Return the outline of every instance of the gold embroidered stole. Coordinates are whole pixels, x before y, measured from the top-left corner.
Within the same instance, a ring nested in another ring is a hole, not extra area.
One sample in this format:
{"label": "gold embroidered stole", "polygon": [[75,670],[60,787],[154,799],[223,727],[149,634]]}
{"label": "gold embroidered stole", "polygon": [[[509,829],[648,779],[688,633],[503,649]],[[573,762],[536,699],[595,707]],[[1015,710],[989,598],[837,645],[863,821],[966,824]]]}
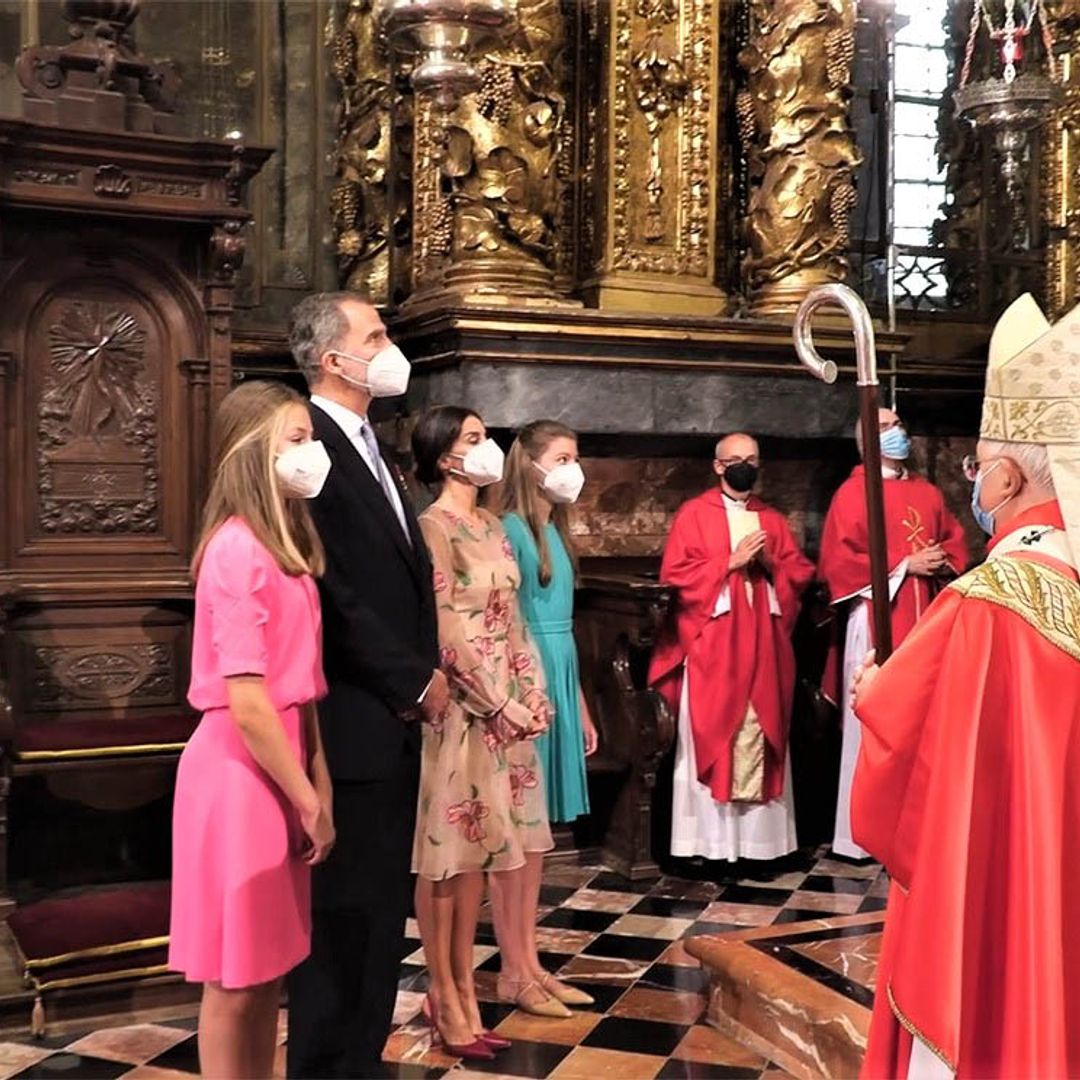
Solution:
{"label": "gold embroidered stole", "polygon": [[1021,557],[1002,556],[990,559],[948,586],[967,598],[983,600],[1007,609],[1018,615],[1048,641],[1075,659],[1080,661],[1080,584],[1046,564]]}

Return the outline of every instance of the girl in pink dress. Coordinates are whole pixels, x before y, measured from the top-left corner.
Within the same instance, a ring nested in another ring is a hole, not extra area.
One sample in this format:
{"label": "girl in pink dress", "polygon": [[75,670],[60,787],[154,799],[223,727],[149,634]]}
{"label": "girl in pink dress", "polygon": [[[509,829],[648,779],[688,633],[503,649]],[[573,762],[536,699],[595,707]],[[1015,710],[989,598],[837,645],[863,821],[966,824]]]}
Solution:
{"label": "girl in pink dress", "polygon": [[309,954],[310,945],[309,867],[327,857],[333,842],[330,784],[313,704],[326,690],[322,672],[320,611],[314,577],[324,569],[322,549],[303,500],[319,493],[330,466],[325,449],[314,441],[307,407],[298,394],[281,384],[254,382],[241,385],[225,398],[217,416],[219,460],[193,565],[196,587],[190,703],[204,714],[179,763],[174,807],[170,966],[204,987],[199,1022],[199,1050],[203,1075],[217,1078],[271,1076],[282,977]]}

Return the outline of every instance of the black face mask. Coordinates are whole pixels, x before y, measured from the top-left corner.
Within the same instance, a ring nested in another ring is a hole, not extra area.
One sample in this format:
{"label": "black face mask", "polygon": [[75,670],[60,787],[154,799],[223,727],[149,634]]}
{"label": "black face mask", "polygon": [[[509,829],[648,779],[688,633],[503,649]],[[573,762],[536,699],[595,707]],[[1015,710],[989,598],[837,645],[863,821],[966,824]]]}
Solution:
{"label": "black face mask", "polygon": [[755,484],[758,476],[758,467],[748,462],[736,462],[726,467],[723,478],[731,489],[737,492],[742,493],[751,491]]}

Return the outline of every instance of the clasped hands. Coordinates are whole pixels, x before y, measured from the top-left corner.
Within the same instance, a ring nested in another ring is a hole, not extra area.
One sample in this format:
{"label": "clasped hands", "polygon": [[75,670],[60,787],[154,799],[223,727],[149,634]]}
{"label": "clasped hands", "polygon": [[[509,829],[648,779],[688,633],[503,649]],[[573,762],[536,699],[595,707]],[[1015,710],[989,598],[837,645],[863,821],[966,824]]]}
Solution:
{"label": "clasped hands", "polygon": [[522,702],[532,715],[531,722],[523,726],[510,720],[510,726],[516,730],[520,739],[526,741],[531,741],[548,731],[553,716],[552,707],[546,696],[541,691],[533,689],[527,692]]}
{"label": "clasped hands", "polygon": [[530,714],[527,722],[511,718],[506,706],[491,716],[483,720],[486,733],[484,739],[490,739],[496,744],[504,747],[520,741],[532,741],[547,731],[552,717],[550,704],[545,696],[539,690],[530,690],[520,703]]}
{"label": "clasped hands", "polygon": [[[498,726],[505,742],[534,739],[548,731],[552,718],[552,709],[549,701],[540,690],[533,689],[527,692],[522,703],[531,714],[530,722],[522,723],[512,720],[503,711],[498,714]],[[419,708],[424,723],[437,724],[449,704],[450,696],[449,683],[445,674],[441,669],[436,669]]]}
{"label": "clasped hands", "polygon": [[949,571],[948,556],[939,542],[933,540],[931,544],[909,556],[907,562],[908,571],[917,576],[932,577]]}
{"label": "clasped hands", "polygon": [[768,536],[767,531],[759,529],[740,540],[731,554],[729,562],[729,570],[743,569],[756,559],[766,569],[771,568],[771,560],[766,547]]}

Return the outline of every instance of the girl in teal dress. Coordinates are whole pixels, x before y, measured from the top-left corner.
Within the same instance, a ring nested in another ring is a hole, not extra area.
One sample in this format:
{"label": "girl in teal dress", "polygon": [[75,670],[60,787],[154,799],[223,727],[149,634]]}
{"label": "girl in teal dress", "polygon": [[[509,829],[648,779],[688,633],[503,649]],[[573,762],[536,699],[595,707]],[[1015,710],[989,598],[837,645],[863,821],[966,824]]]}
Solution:
{"label": "girl in teal dress", "polygon": [[581,690],[572,621],[576,563],[569,531],[568,506],[576,500],[584,482],[575,432],[555,421],[540,420],[522,428],[508,455],[503,500],[503,525],[521,571],[519,601],[524,619],[540,653],[548,696],[554,708],[554,719],[548,732],[536,740],[551,822],[570,822],[589,812],[585,758],[596,750],[597,735]]}

